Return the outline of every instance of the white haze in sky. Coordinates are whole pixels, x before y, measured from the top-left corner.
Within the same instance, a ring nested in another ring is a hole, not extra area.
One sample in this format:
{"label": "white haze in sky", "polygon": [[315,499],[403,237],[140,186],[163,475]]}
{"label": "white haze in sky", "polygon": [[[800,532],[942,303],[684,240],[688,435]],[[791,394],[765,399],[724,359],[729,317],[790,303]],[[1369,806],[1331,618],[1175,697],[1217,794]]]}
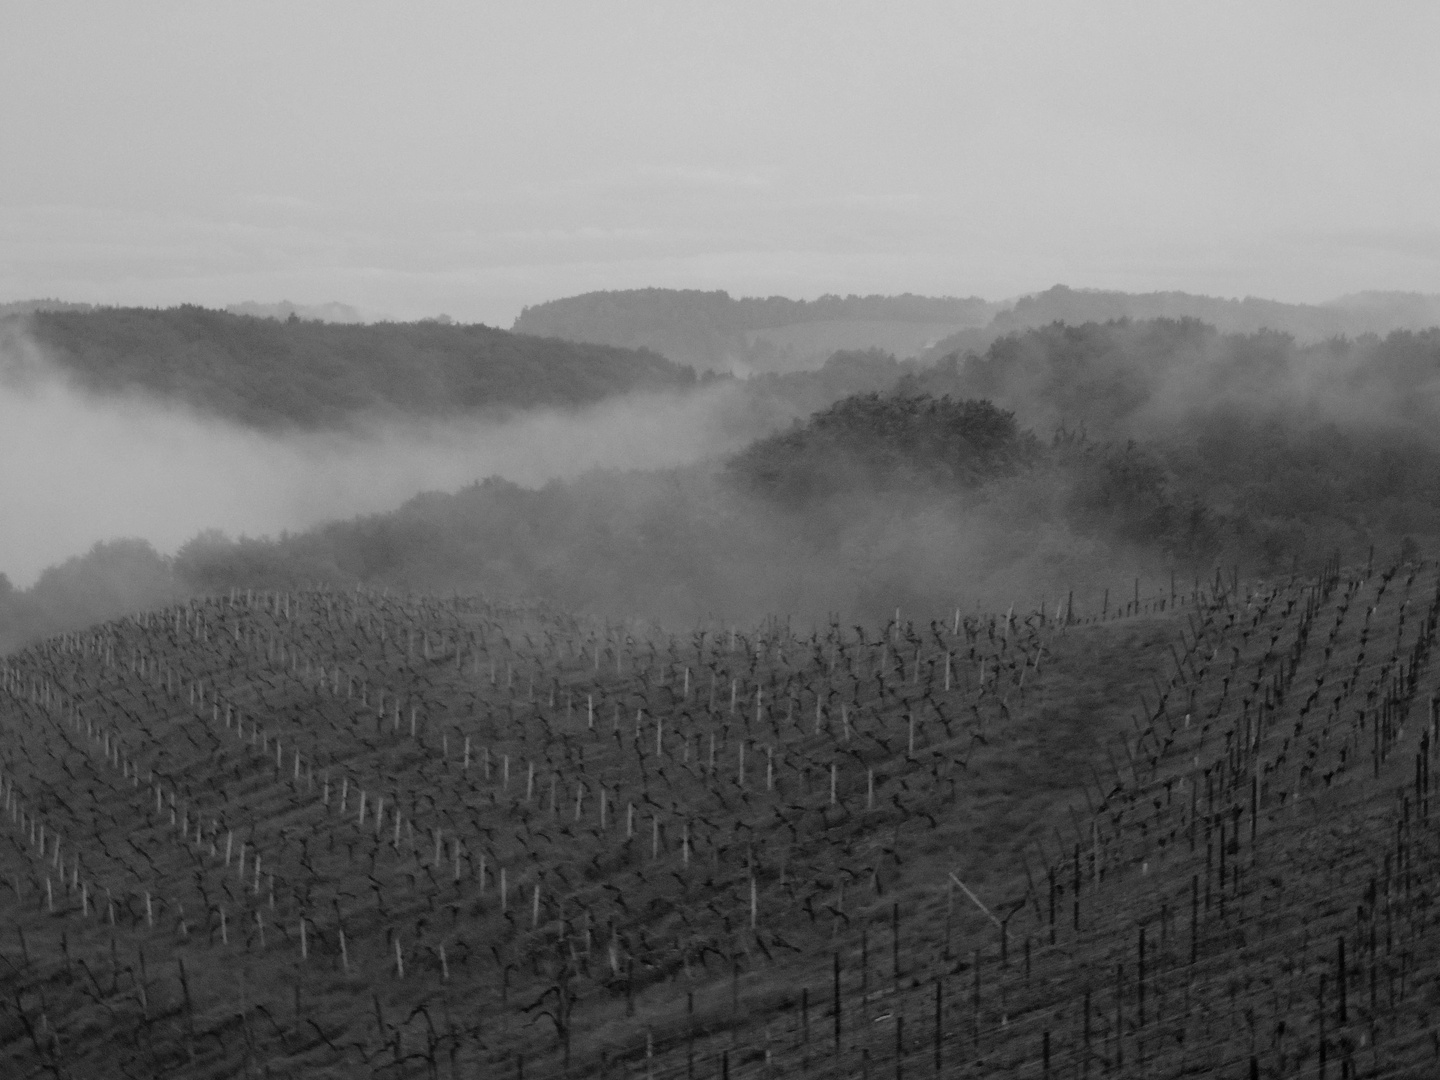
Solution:
{"label": "white haze in sky", "polygon": [[511,3],[250,0],[239,4],[50,0],[5,5],[0,45],[0,301],[40,297],[149,305],[340,301],[399,319],[438,314],[508,326],[522,306],[588,290],[664,286],[807,298],[826,292],[1011,297],[1055,285],[1319,301],[1368,288],[1440,292],[1440,80],[1434,75],[1440,4],[1222,0],[1186,4],[1051,0],[731,0],[711,4],[648,0],[527,0]]}
{"label": "white haze in sky", "polygon": [[167,554],[204,529],[217,528],[231,535],[271,535],[353,515],[391,510],[421,490],[452,490],[494,474],[529,486],[569,477],[595,467],[644,468],[685,463],[732,446],[740,438],[726,418],[729,389],[715,386],[686,395],[651,393],[607,401],[576,412],[538,411],[503,422],[463,422],[411,428],[391,425],[370,435],[267,435],[144,399],[95,399],[79,394],[51,375],[32,376],[22,385],[0,385],[0,569],[17,587],[28,587],[45,567],[82,553],[99,540],[139,536]]}
{"label": "white haze in sky", "polygon": [[[1217,0],[1194,4],[1028,0],[799,0],[680,4],[664,0],[536,0],[507,4],[249,0],[243,4],[49,2],[5,5],[0,46],[0,302],[44,297],[109,304],[343,303],[402,320],[440,313],[507,326],[524,306],[587,290],[663,286],[809,298],[826,292],[1010,297],[1055,285],[1316,301],[1369,288],[1440,292],[1440,80],[1434,75],[1440,4]],[[454,487],[494,472],[534,483],[595,465],[677,464],[726,443],[707,397],[430,431],[385,430],[370,438],[269,438],[141,402],[96,404],[45,380],[0,394],[0,568],[19,582],[98,539],[137,534],[168,551],[203,527],[260,534],[395,505],[421,488]]]}

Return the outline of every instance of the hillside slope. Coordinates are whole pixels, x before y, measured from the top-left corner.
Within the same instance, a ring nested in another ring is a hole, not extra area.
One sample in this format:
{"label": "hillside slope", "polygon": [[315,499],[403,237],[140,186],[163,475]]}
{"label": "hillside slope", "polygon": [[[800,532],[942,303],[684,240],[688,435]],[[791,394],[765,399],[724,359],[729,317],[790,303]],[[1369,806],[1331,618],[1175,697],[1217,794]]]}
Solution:
{"label": "hillside slope", "polygon": [[297,319],[281,321],[186,306],[169,309],[107,308],[90,311],[36,311],[20,319],[0,321],[0,334],[23,334],[80,387],[103,396],[137,391],[260,429],[319,429],[343,427],[369,417],[437,419],[468,413],[584,404],[630,390],[685,387],[695,384],[695,373],[648,352],[533,337],[479,325],[447,325],[436,322],[345,325]]}
{"label": "hillside slope", "polygon": [[1426,827],[1436,730],[1430,662],[1440,594],[1434,566],[1245,585],[1233,581],[1007,616],[795,632],[775,620],[745,632],[706,627],[678,637],[471,601],[321,592],[223,596],[66,635],[7,659],[2,673],[0,903],[17,934],[0,944],[13,1004],[0,1019],[0,1053],[7,1075],[234,1075],[849,1076],[867,1071],[1039,1077],[1048,1074],[1291,1075],[1328,1057],[1354,1075],[1422,1075],[1435,1062],[1435,833]]}
{"label": "hillside slope", "polygon": [[1173,291],[1140,294],[1059,286],[1020,298],[983,327],[962,329],[931,345],[923,356],[932,362],[954,353],[983,352],[1000,337],[1061,322],[1071,326],[1115,320],[1198,320],[1225,334],[1254,334],[1266,331],[1290,335],[1303,344],[1315,344],[1337,336],[1356,337],[1440,326],[1440,298],[1419,294],[1385,293],[1356,294],[1324,304],[1293,304],[1253,297],[1234,299]]}
{"label": "hillside slope", "polygon": [[819,368],[834,351],[880,348],[902,357],[915,355],[935,341],[960,328],[984,325],[1000,306],[975,298],[934,298],[915,296],[825,296],[813,301],[796,301],[781,297],[732,299],[727,292],[652,288],[582,294],[525,308],[512,327],[517,331],[620,346],[648,348],[696,369],[749,373],[795,371]]}

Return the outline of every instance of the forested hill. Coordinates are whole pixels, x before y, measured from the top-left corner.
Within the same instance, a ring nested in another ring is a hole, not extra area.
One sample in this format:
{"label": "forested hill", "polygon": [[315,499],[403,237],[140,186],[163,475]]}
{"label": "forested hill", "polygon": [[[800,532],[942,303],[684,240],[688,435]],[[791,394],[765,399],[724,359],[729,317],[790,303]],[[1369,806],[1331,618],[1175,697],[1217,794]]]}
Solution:
{"label": "forested hill", "polygon": [[1415,293],[1373,292],[1354,294],[1321,304],[1298,304],[1253,297],[1236,299],[1179,292],[1131,293],[1057,285],[1042,292],[1024,296],[1002,310],[983,328],[963,328],[932,345],[924,356],[933,361],[955,352],[982,351],[1001,336],[1060,323],[1073,326],[1117,320],[1189,319],[1202,321],[1222,333],[1252,334],[1267,330],[1290,335],[1301,343],[1315,343],[1339,336],[1353,337],[1440,326],[1440,296]]}
{"label": "forested hill", "polygon": [[992,323],[997,330],[1011,331],[1061,321],[1071,324],[1115,319],[1196,318],[1212,325],[1221,332],[1251,333],[1264,329],[1290,333],[1301,339],[1321,339],[1332,336],[1388,328],[1387,310],[1376,307],[1366,319],[1344,306],[1295,304],[1254,297],[1235,299],[1173,291],[1135,294],[1116,291],[1069,288],[1059,284],[1051,289],[1018,299],[1012,308],[998,315]]}
{"label": "forested hill", "polygon": [[1013,416],[987,401],[939,399],[926,395],[907,397],[871,393],[846,398],[790,430],[755,441],[729,461],[728,471],[749,490],[789,504],[805,503],[862,485],[883,488],[908,486],[975,487],[1002,476],[1038,458],[1039,443],[1032,434],[1020,431]]}
{"label": "forested hill", "polygon": [[[1192,320],[1046,327],[1005,337],[984,355],[932,368],[855,355],[843,365],[850,381],[890,378],[890,386],[818,402],[808,419],[757,440],[719,464],[668,472],[595,474],[533,492],[494,480],[452,495],[424,495],[394,513],[325,527],[272,542],[199,538],[174,560],[187,591],[292,586],[310,582],[535,598],[610,616],[638,612],[679,625],[709,613],[743,619],[771,609],[869,618],[901,604],[918,613],[958,597],[1004,605],[1009,597],[1112,584],[1116,571],[1208,577],[1217,565],[1268,575],[1321,568],[1334,554],[1363,561],[1372,547],[1401,559],[1440,548],[1439,332],[1303,346],[1278,333],[1227,335]],[[817,376],[792,376],[741,383],[757,414],[767,408],[765,396]]]}
{"label": "forested hill", "polygon": [[482,325],[448,325],[436,322],[341,325],[296,319],[274,321],[186,305],[172,309],[106,308],[89,311],[39,311],[0,320],[0,335],[25,334],[80,387],[103,395],[139,391],[263,430],[342,428],[363,417],[441,418],[471,413],[547,406],[574,407],[627,391],[691,386],[696,374],[652,352],[528,336]]}
{"label": "forested hill", "polygon": [[1295,421],[1336,423],[1346,428],[1406,429],[1431,435],[1440,419],[1440,329],[1392,332],[1384,337],[1336,338],[1305,345],[1277,332],[1223,333],[1193,318],[1075,324],[1054,324],[998,337],[985,351],[950,355],[935,365],[911,364],[902,377],[904,392],[986,398],[1016,412],[1021,422],[1048,434],[1059,425],[1112,439],[1142,435],[1171,441],[1179,418],[1203,430],[1218,409]]}
{"label": "forested hill", "polygon": [[1173,291],[1142,294],[1058,286],[1008,302],[991,302],[976,298],[933,298],[917,296],[825,296],[811,302],[777,298],[734,298],[722,291],[651,289],[593,292],[525,308],[512,329],[572,340],[652,349],[675,361],[703,369],[744,372],[785,372],[818,368],[834,351],[879,348],[901,358],[917,356],[934,362],[952,353],[982,352],[1002,336],[1059,322],[1071,325],[1115,320],[1198,319],[1225,333],[1251,334],[1266,330],[1289,334],[1302,343],[1440,326],[1440,296],[1412,293],[1378,292],[1356,294],[1321,304],[1299,304],[1252,297],[1233,299]]}
{"label": "forested hill", "polygon": [[588,293],[524,308],[513,330],[612,345],[650,348],[678,362],[718,370],[784,371],[819,367],[833,351],[879,347],[900,356],[914,355],[932,342],[961,328],[984,326],[1001,307],[978,298],[932,298],[908,294],[897,296],[824,296],[809,302],[774,296],[766,298],[732,298],[727,292],[652,288]]}
{"label": "forested hill", "polygon": [[1209,577],[1218,565],[1246,575],[1315,572],[1339,552],[1344,561],[1367,561],[1371,549],[1402,560],[1440,548],[1440,331],[1306,345],[1278,333],[1223,334],[1191,319],[1046,327],[1005,336],[983,353],[929,367],[876,353],[841,355],[819,372],[750,379],[725,397],[768,432],[727,459],[674,470],[597,472],[534,490],[492,479],[452,494],[427,493],[394,511],[266,540],[199,535],[169,560],[142,544],[107,545],[44,574],[33,588],[8,594],[0,578],[0,646],[181,596],[323,583],[547,601],[606,617],[644,616],[681,626],[703,617],[745,620],[779,608],[812,616],[879,617],[899,605],[918,613],[959,602],[1006,606],[1018,596],[1094,595],[1132,575]]}

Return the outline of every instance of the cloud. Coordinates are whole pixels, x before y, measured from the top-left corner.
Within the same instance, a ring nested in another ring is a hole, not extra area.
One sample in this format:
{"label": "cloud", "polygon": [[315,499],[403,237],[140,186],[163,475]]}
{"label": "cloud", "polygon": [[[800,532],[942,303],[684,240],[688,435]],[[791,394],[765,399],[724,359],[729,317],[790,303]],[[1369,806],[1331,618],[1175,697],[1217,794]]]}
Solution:
{"label": "cloud", "polygon": [[687,394],[646,394],[614,399],[574,412],[539,410],[504,421],[377,427],[366,434],[269,436],[146,398],[95,399],[66,385],[34,348],[13,340],[0,347],[0,570],[22,587],[32,582],[42,569],[115,537],[140,537],[168,553],[200,531],[213,528],[235,535],[271,535],[339,518],[389,510],[421,490],[451,490],[494,474],[532,487],[598,467],[643,468],[682,464],[737,446],[747,435],[737,417],[733,388],[711,387]]}

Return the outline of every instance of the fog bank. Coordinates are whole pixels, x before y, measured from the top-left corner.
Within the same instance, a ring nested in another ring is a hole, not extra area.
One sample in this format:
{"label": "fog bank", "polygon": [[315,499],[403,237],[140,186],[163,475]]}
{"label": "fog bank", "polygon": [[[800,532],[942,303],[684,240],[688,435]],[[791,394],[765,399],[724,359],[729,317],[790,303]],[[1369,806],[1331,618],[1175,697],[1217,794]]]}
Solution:
{"label": "fog bank", "polygon": [[0,571],[19,587],[28,587],[45,567],[86,551],[96,542],[122,536],[142,538],[167,554],[205,528],[251,537],[300,530],[328,520],[388,510],[422,490],[452,490],[492,474],[529,486],[576,476],[594,467],[647,468],[683,464],[742,445],[754,433],[743,420],[734,387],[714,386],[687,393],[640,392],[572,412],[540,410],[501,420],[372,425],[362,434],[268,435],[143,397],[97,399],[71,388],[32,346],[11,341],[0,356]]}

